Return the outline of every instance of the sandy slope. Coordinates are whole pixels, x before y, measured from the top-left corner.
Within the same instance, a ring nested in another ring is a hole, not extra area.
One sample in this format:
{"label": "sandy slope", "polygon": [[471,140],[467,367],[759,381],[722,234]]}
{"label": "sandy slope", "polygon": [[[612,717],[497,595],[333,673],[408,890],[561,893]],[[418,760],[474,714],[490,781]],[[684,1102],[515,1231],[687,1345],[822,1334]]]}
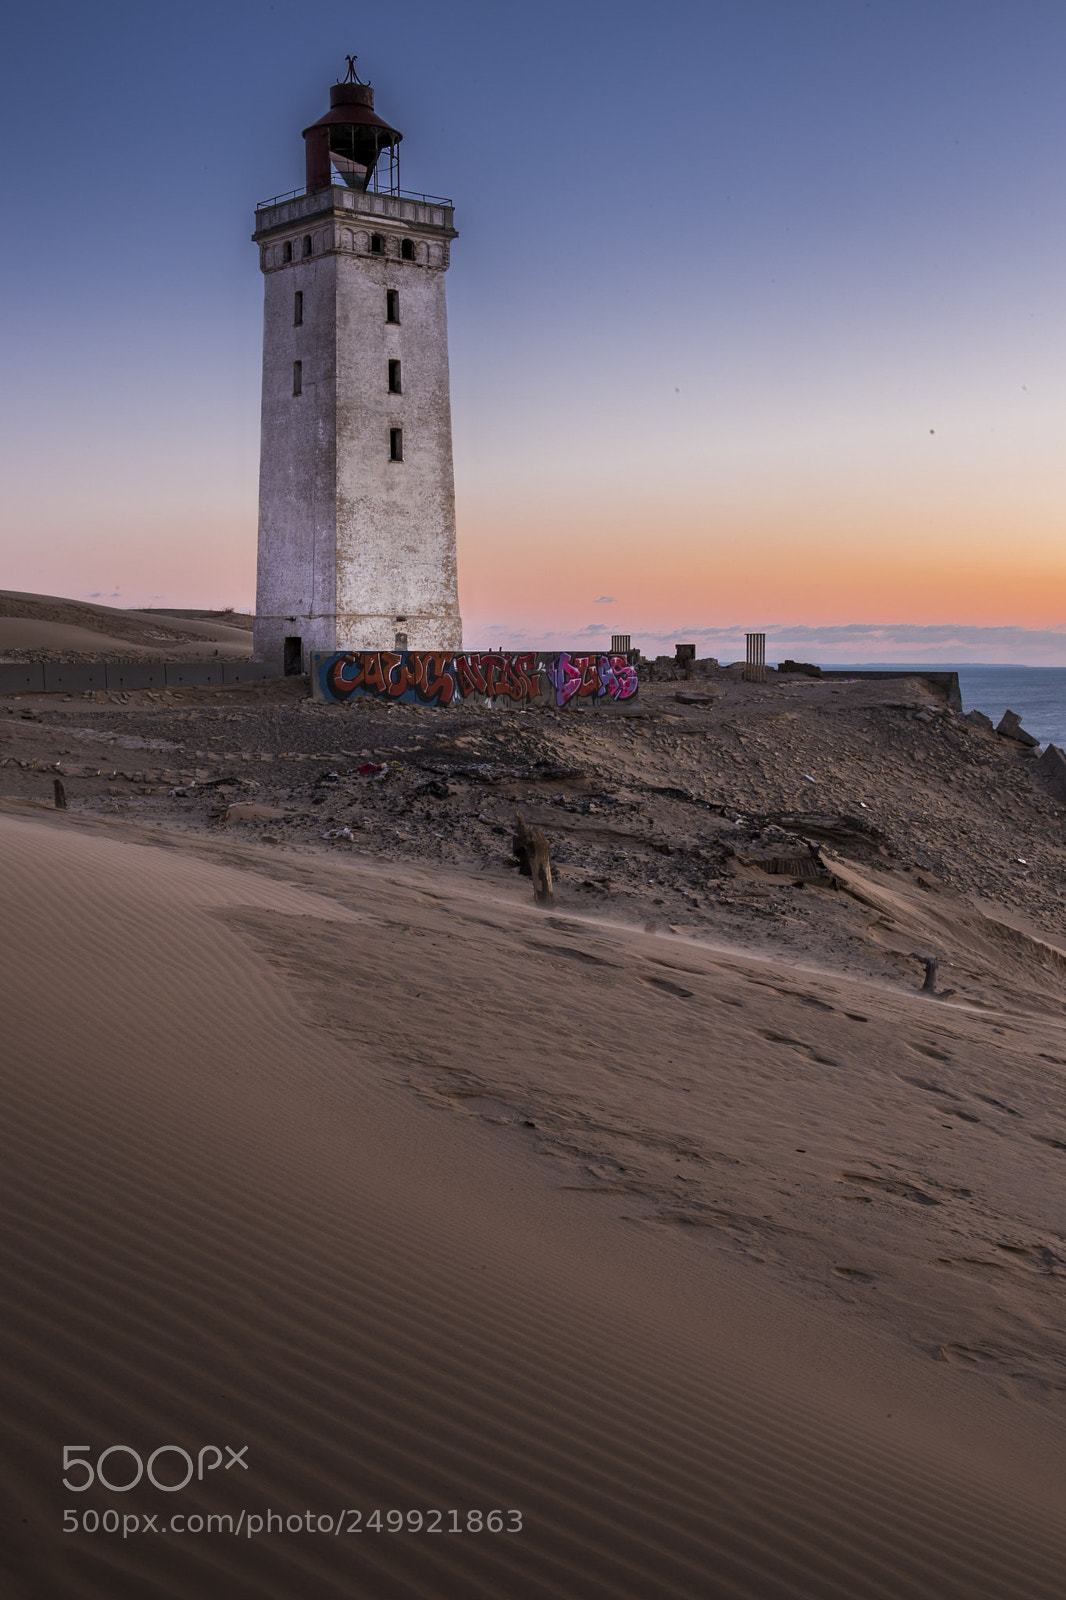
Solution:
{"label": "sandy slope", "polygon": [[133,655],[158,659],[249,658],[252,638],[247,627],[204,616],[173,616],[155,611],[135,612],[94,603],[14,591],[0,591],[0,655],[9,654],[117,656]]}
{"label": "sandy slope", "polygon": [[[533,912],[519,886],[481,887],[443,872],[303,857],[10,808],[0,818],[4,1002],[5,1406],[17,1443],[6,1474],[9,1593],[30,1597],[495,1596],[927,1597],[1058,1596],[1065,1553],[1061,1434],[1039,1372],[1016,1393],[983,1388],[978,1415],[969,1372],[867,1324],[852,1298],[805,1296],[774,1260],[710,1247],[708,1195],[737,1184],[736,1237],[752,1239],[754,1221],[800,1228],[847,1269],[868,1263],[863,1204],[815,1205],[813,1188],[845,1159],[864,1177],[837,1187],[872,1205],[885,1258],[924,1248],[915,1220],[941,1214],[898,1188],[970,1189],[1016,1224],[1041,1192],[1011,1193],[1021,1171],[994,1129],[967,1153],[956,1144],[901,1176],[873,1166],[935,1141],[907,1053],[946,1029],[969,1087],[1022,1068],[1062,1025],[1039,1014],[1015,1022],[1026,1044],[987,1038],[988,1018],[925,1008],[873,982],[790,975],[757,958]],[[149,1534],[59,1533],[63,1508],[132,1514],[336,1514],[343,1508],[523,1508],[523,1534]],[[248,1444],[249,1470],[220,1471],[172,1496],[141,1484],[127,1495],[62,1489],[62,1445]],[[1059,1303],[1034,1310],[1010,1276],[995,1294],[1030,1324],[1031,1364]],[[689,1217],[663,1216],[668,1188],[700,1175]],[[904,1261],[901,1327],[916,1274]],[[946,1328],[979,1313],[965,1296]],[[958,1212],[945,1232],[977,1224]]]}

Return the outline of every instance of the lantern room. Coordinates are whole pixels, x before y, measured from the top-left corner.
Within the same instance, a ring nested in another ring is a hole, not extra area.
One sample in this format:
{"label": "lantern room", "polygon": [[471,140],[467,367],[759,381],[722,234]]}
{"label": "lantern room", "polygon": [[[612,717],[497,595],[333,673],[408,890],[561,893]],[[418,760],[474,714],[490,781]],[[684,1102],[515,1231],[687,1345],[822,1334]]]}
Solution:
{"label": "lantern room", "polygon": [[[362,190],[373,189],[396,194],[399,188],[399,145],[403,135],[375,114],[373,88],[356,77],[353,57],[349,57],[348,78],[330,87],[330,111],[304,131],[307,193],[315,193],[338,181],[353,189]],[[378,170],[384,152],[388,154],[387,170]]]}

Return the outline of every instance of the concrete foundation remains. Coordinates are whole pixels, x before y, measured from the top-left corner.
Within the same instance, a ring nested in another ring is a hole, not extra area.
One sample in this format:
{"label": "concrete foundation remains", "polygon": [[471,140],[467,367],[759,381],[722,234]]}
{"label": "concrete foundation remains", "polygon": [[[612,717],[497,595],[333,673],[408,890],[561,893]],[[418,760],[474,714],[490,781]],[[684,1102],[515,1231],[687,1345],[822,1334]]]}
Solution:
{"label": "concrete foundation remains", "polygon": [[1048,788],[1055,798],[1066,804],[1066,754],[1056,745],[1049,743],[1036,765],[1036,769],[1044,779]]}
{"label": "concrete foundation remains", "polygon": [[1006,710],[995,730],[1000,736],[1009,738],[1030,748],[1039,746],[1039,740],[1022,728],[1020,715],[1010,710]]}
{"label": "concrete foundation remains", "polygon": [[962,699],[957,671],[914,670],[900,669],[885,670],[869,669],[831,669],[822,668],[821,677],[828,680],[849,681],[856,680],[882,681],[914,678],[926,683],[936,692],[945,698],[950,709],[958,713],[962,713]]}

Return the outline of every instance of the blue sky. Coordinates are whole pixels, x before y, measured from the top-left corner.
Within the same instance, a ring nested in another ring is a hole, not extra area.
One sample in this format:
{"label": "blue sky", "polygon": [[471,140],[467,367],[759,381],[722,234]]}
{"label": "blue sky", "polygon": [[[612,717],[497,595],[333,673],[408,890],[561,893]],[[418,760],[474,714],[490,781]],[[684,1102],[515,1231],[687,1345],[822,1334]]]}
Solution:
{"label": "blue sky", "polygon": [[1066,15],[1060,5],[821,0],[710,4],[409,4],[401,9],[224,0],[76,6],[62,3],[8,18],[0,121],[8,246],[0,259],[4,296],[0,511],[6,587],[170,604],[253,604],[262,283],[249,237],[254,202],[302,182],[302,128],[326,107],[328,85],[355,50],[385,115],[402,129],[404,186],[454,196],[459,231],[448,279],[462,598],[468,640],[561,636],[595,624],[652,640],[678,629],[889,627],[953,628],[949,649],[1007,627],[1017,659],[1066,659],[1062,457],[1066,380],[1063,58]]}

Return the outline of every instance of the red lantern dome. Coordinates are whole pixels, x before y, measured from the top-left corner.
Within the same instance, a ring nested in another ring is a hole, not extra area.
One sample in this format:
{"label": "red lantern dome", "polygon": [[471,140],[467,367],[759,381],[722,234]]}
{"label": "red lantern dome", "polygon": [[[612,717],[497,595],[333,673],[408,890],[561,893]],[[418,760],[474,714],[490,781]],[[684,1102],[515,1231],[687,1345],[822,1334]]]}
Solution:
{"label": "red lantern dome", "polygon": [[382,151],[395,149],[403,137],[399,131],[391,127],[374,113],[374,92],[372,86],[357,81],[350,63],[348,80],[330,87],[330,111],[304,131],[306,162],[306,188],[309,193],[329,187],[334,169],[348,187],[365,190],[369,184]]}

